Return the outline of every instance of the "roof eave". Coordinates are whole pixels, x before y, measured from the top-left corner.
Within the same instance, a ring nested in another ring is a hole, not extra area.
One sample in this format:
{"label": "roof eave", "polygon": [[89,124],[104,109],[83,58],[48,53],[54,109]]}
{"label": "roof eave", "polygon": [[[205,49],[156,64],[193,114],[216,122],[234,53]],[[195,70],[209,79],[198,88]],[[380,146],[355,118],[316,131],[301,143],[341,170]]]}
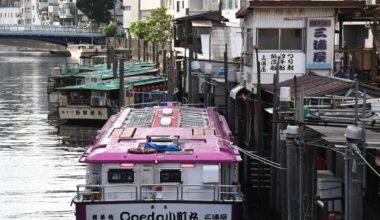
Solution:
{"label": "roof eave", "polygon": [[243,6],[241,8],[236,14],[236,18],[242,18],[252,10],[255,8],[362,8],[366,6],[365,1],[292,1],[286,0],[288,1],[249,1]]}

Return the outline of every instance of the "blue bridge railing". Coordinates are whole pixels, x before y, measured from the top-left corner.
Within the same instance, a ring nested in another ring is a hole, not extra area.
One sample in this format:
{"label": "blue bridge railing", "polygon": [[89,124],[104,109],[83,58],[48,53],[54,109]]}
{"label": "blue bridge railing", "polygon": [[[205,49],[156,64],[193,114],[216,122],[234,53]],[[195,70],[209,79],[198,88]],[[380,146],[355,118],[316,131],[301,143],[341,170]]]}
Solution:
{"label": "blue bridge railing", "polygon": [[100,29],[94,28],[82,28],[74,26],[56,26],[50,25],[52,26],[40,25],[0,25],[0,35],[31,35],[35,34],[38,35],[42,35],[49,36],[47,35],[64,36],[82,36],[97,37],[101,37],[102,35],[99,30]]}

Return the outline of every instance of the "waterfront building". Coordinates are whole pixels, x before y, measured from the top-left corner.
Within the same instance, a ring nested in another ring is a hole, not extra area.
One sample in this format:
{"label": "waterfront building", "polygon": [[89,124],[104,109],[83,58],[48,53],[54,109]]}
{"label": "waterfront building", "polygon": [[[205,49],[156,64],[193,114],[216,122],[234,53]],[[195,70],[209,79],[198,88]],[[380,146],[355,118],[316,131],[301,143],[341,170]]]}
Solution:
{"label": "waterfront building", "polygon": [[9,0],[2,0],[0,3],[0,24],[11,25],[15,24],[34,25],[76,25],[83,20],[83,13],[79,11],[76,7],[76,0]]}
{"label": "waterfront building", "polygon": [[123,6],[124,10],[123,15],[123,26],[126,30],[127,29],[129,28],[132,22],[144,19],[149,13],[150,10],[158,8],[162,6],[164,1],[162,0],[153,0],[149,1],[137,0],[123,0]]}
{"label": "waterfront building", "polygon": [[18,0],[3,0],[1,1],[0,2],[0,25],[5,24],[19,24],[20,22],[20,15],[21,17],[20,10],[20,1]]}
{"label": "waterfront building", "polygon": [[361,1],[308,1],[308,4],[298,0],[294,5],[286,3],[288,1],[250,1],[247,6],[238,11],[237,17],[242,18],[244,22],[245,44],[244,74],[247,81],[246,88],[252,92],[253,85],[257,83],[257,73],[256,69],[257,63],[255,48],[258,48],[258,59],[260,63],[261,83],[266,84],[273,83],[273,76],[276,71],[274,66],[280,56],[280,81],[290,79],[294,76],[304,75],[307,71],[312,71],[318,74],[325,75],[332,75],[333,71],[334,57],[334,52],[335,26],[337,22],[337,9],[355,8],[362,7],[365,3]]}
{"label": "waterfront building", "polygon": [[[264,215],[274,219],[303,219],[303,216],[314,216],[317,211],[315,203],[319,198],[325,202],[324,208],[329,214],[342,217],[343,194],[338,190],[333,192],[340,200],[336,207],[334,199],[325,200],[324,177],[319,176],[316,182],[316,167],[316,155],[307,150],[300,151],[296,159],[291,159],[290,150],[286,146],[292,134],[299,135],[305,142],[313,139],[317,144],[312,147],[323,148],[326,144],[315,131],[307,130],[300,124],[302,131],[286,131],[289,135],[285,138],[285,129],[280,127],[290,123],[279,124],[275,122],[284,118],[290,119],[298,125],[297,121],[325,120],[303,110],[309,108],[317,109],[317,114],[335,108],[336,113],[328,116],[330,120],[340,121],[344,111],[354,111],[342,103],[354,103],[354,96],[349,94],[366,94],[370,97],[379,97],[379,89],[360,84],[359,89],[355,90],[355,82],[351,80],[336,78],[339,65],[352,74],[352,80],[355,74],[360,77],[364,70],[373,74],[377,73],[372,67],[377,65],[376,51],[372,49],[371,56],[361,52],[369,35],[371,29],[376,40],[376,7],[368,6],[365,1],[248,1],[235,15],[243,20],[242,26],[244,53],[243,75],[244,83],[229,93],[234,99],[235,112],[231,116],[236,123],[237,138],[239,146],[262,157],[269,158],[287,168],[286,172],[275,169],[256,161],[246,160],[247,180],[250,188],[246,198],[255,198],[248,201],[250,210],[262,209],[262,213],[254,213],[253,218]],[[331,153],[318,150],[318,155],[324,159],[328,170],[343,179],[343,157],[335,155],[334,146]],[[362,196],[357,196],[354,201],[357,210],[362,211]],[[346,209],[346,217],[350,214],[350,219],[366,219],[352,216],[349,212],[354,206]],[[281,111],[288,108],[298,109],[288,115]],[[290,93],[285,97],[279,90],[280,85]],[[302,167],[300,176],[294,175],[297,165]],[[273,81],[278,67],[279,85]],[[324,219],[328,214],[318,213],[318,219]],[[358,21],[363,22],[362,27],[351,25]],[[354,190],[346,188],[345,193],[355,193]],[[335,183],[338,189],[342,188],[342,182]],[[378,204],[376,199],[371,198],[371,204]],[[318,199],[314,198],[318,183]],[[308,201],[302,201],[301,196],[308,197]],[[345,99],[338,101],[331,97],[337,97]],[[335,125],[330,125],[333,131],[337,130]],[[311,212],[304,212],[306,206]],[[299,147],[308,145],[297,143]],[[377,190],[371,186],[370,192]],[[353,124],[352,119],[346,124]],[[299,189],[304,191],[297,195]],[[301,188],[293,188],[297,184]],[[354,48],[358,44],[361,48]],[[270,93],[266,88],[271,88]],[[346,181],[346,185],[352,184]]]}

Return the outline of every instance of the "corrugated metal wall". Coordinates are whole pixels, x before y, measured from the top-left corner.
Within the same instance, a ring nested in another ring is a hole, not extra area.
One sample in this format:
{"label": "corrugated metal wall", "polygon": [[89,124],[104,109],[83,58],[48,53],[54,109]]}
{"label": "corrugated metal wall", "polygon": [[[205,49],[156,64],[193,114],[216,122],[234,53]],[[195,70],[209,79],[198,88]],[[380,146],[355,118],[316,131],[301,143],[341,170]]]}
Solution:
{"label": "corrugated metal wall", "polygon": [[260,28],[264,27],[279,28],[286,27],[299,28],[303,28],[305,25],[305,19],[311,17],[332,17],[335,13],[335,9],[301,9],[303,8],[295,9],[282,9],[276,8],[278,9],[255,9],[253,15],[253,22],[255,26]]}

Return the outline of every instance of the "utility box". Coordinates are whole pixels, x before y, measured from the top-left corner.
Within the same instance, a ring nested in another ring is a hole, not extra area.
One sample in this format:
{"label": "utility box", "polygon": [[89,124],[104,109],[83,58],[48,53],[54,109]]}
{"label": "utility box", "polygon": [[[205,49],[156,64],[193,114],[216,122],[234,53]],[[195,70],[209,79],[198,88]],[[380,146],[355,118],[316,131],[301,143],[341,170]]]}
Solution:
{"label": "utility box", "polygon": [[[324,199],[335,198],[341,198],[342,196],[342,180],[336,177],[334,174],[327,170],[318,170],[317,173],[317,196],[318,196],[323,200]],[[329,209],[327,209],[331,212],[341,212],[342,208],[342,204],[341,199],[335,199],[337,200],[329,201]]]}

